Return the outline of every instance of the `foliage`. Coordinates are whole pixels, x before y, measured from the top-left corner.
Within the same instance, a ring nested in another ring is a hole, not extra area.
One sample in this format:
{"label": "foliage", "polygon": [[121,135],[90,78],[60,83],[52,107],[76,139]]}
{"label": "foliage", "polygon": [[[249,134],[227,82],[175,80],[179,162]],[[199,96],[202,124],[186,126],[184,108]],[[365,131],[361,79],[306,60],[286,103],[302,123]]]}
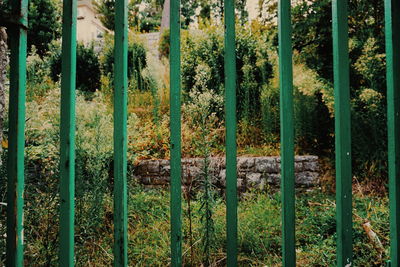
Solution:
{"label": "foliage", "polygon": [[249,16],[248,12],[246,8],[247,0],[239,0],[235,2],[236,13],[241,24],[242,25],[246,24],[248,21],[248,16]]}
{"label": "foliage", "polygon": [[[201,237],[202,250],[203,254],[202,259],[203,266],[210,266],[211,262],[211,251],[214,247],[215,235],[214,221],[215,195],[215,189],[212,183],[212,176],[209,167],[210,163],[211,149],[215,144],[215,136],[211,134],[213,129],[219,124],[214,109],[222,109],[223,98],[208,91],[204,84],[201,84],[206,80],[200,76],[196,81],[196,85],[189,94],[193,101],[184,105],[184,116],[189,123],[189,127],[194,131],[199,133],[198,139],[195,139],[192,147],[199,152],[199,156],[203,158],[201,169],[201,173],[194,179],[200,186],[197,198],[201,205],[199,209],[202,236]],[[200,71],[199,74],[207,75],[208,71],[207,66],[203,66],[199,65],[199,67],[203,67],[205,71]],[[187,196],[189,203],[192,193],[191,191]],[[188,214],[191,214],[190,207],[188,203]],[[201,87],[202,91],[198,91]],[[189,234],[192,235],[192,230]],[[194,238],[190,236],[191,240]]]}
{"label": "foliage", "polygon": [[[349,21],[350,75],[352,119],[352,142],[353,168],[355,173],[363,177],[368,176],[374,176],[380,179],[386,176],[387,143],[386,118],[386,87],[385,76],[384,35],[382,28],[384,21],[383,1],[351,0],[349,4]],[[317,73],[327,84],[333,84],[332,47],[332,29],[330,20],[325,19],[331,16],[331,1],[326,0],[320,1],[309,1],[301,0],[293,10],[293,32],[294,48],[299,51],[300,57],[306,65]],[[327,106],[333,106],[332,89],[321,92]]]}
{"label": "foliage", "polygon": [[[28,14],[27,47],[29,52],[33,52],[43,58],[50,49],[50,44],[61,37],[61,2],[53,0],[30,0],[28,6]],[[10,17],[11,9],[10,0],[2,0],[0,3],[0,16],[7,18]]]}
{"label": "foliage", "polygon": [[30,0],[29,3],[28,22],[29,20],[28,37],[27,36],[28,44],[28,49],[30,50],[32,46],[35,46],[38,55],[43,58],[49,49],[49,44],[54,40],[56,40],[61,37],[61,12],[60,7],[58,2],[53,0]]}
{"label": "foliage", "polygon": [[93,3],[97,13],[99,14],[99,18],[104,27],[105,27],[109,30],[114,31],[115,29],[114,21],[115,17],[115,0],[101,0],[97,1],[94,1]]}
{"label": "foliage", "polygon": [[[190,101],[190,97],[188,94],[196,85],[199,75],[204,79],[203,84],[209,90],[218,95],[223,95],[224,89],[224,72],[223,33],[222,28],[211,27],[202,34],[192,34],[188,33],[183,37],[182,54],[182,88],[186,96],[186,99]],[[238,119],[247,119],[259,117],[261,109],[260,96],[262,87],[268,84],[272,74],[272,67],[268,59],[268,54],[262,50],[263,47],[255,35],[238,26],[236,46],[237,60],[237,103]],[[205,76],[199,73],[204,67],[208,68]],[[219,117],[222,115],[220,111],[215,110]],[[200,93],[203,89],[199,88]]]}
{"label": "foliage", "polygon": [[181,26],[182,28],[187,29],[192,22],[194,22],[194,18],[196,14],[196,10],[199,6],[200,5],[199,1],[193,0],[185,0],[181,1],[181,15],[182,19]]}
{"label": "foliage", "polygon": [[188,93],[191,100],[183,105],[183,117],[189,132],[192,134],[189,140],[184,129],[183,138],[184,142],[186,141],[191,148],[191,154],[204,158],[209,157],[211,152],[210,149],[220,148],[220,142],[222,138],[216,129],[220,129],[222,122],[218,119],[218,115],[223,111],[223,97],[208,89],[204,83],[207,80],[201,75],[208,75],[207,66],[203,65],[199,65],[199,69],[203,67],[204,71],[199,71],[196,77],[195,87]]}
{"label": "foliage", "polygon": [[161,34],[158,46],[158,49],[160,57],[162,57],[169,58],[170,48],[170,31],[169,29],[165,29]]}
{"label": "foliage", "polygon": [[[128,78],[130,82],[130,87],[134,89],[145,90],[150,90],[149,85],[144,76],[143,71],[147,66],[146,51],[144,45],[140,42],[131,38],[128,45]],[[101,67],[103,74],[109,76],[111,79],[111,83],[113,83],[114,69],[114,42],[111,36],[107,36],[105,46],[103,47],[103,51],[102,55],[100,59],[101,63]]]}
{"label": "foliage", "polygon": [[[161,13],[164,0],[152,1],[146,1],[143,3],[139,1],[135,0],[128,1],[128,19],[129,27],[134,28],[140,32],[147,32],[154,31],[160,26],[161,20]],[[99,19],[104,26],[111,31],[115,30],[114,20],[115,18],[115,0],[100,0],[94,2],[95,9],[99,15]],[[145,8],[141,9],[144,3]]]}
{"label": "foliage", "polygon": [[278,1],[274,0],[259,0],[258,3],[258,19],[265,25],[273,25],[275,20],[277,17],[277,13]]}
{"label": "foliage", "polygon": [[152,17],[151,12],[142,12],[140,13],[142,18],[143,19],[139,20],[138,30],[141,32],[157,32],[161,25],[161,14],[158,14],[153,16]]}
{"label": "foliage", "polygon": [[[51,266],[57,264],[58,246],[58,232],[59,198],[58,194],[59,180],[59,158],[60,92],[58,88],[48,92],[43,98],[35,99],[27,103],[26,146],[26,166],[27,172],[25,192],[26,227],[28,250],[27,260],[33,266]],[[95,94],[91,101],[86,101],[83,95],[78,91],[76,103],[77,122],[76,127],[76,239],[77,263],[83,263],[91,259],[91,253],[99,253],[104,250],[100,247],[92,247],[87,245],[100,244],[104,247],[103,232],[99,229],[105,229],[104,222],[110,215],[110,211],[104,210],[106,204],[111,208],[110,196],[112,189],[112,179],[110,175],[113,159],[112,137],[113,133],[113,121],[112,112],[99,94]],[[128,137],[133,140],[137,134],[136,127],[137,117],[131,113],[128,119]],[[133,161],[134,157],[130,151],[129,161]],[[107,230],[110,235],[113,231]],[[34,255],[41,255],[41,258]],[[40,207],[45,207],[42,211]]]}
{"label": "foliage", "polygon": [[[78,43],[76,52],[77,56],[76,65],[76,88],[84,92],[94,92],[99,89],[100,85],[100,65],[99,60],[94,49],[94,45],[92,44],[86,47],[83,43]],[[60,78],[62,62],[61,52],[60,49],[56,49],[50,59],[50,75],[53,81],[58,81]]]}
{"label": "foliage", "polygon": [[[315,72],[309,69],[303,64],[297,62],[299,56],[295,55],[295,62],[293,70],[294,96],[294,112],[295,142],[298,153],[315,153],[321,156],[327,155],[331,150],[333,146],[333,139],[331,134],[333,131],[333,119],[330,113],[334,106],[328,106],[326,101],[330,99],[328,96],[323,97],[323,93],[331,89],[328,85],[320,80]],[[262,112],[262,128],[266,136],[266,140],[273,143],[279,142],[278,138],[280,133],[279,82],[278,67],[274,66],[274,76],[270,85],[263,89],[261,96]]]}
{"label": "foliage", "polygon": [[[167,265],[170,259],[169,214],[169,194],[167,190],[159,189],[146,190],[131,181],[129,185],[128,220],[128,255],[130,264],[150,266]],[[241,266],[273,266],[281,264],[281,202],[279,193],[248,192],[241,200],[238,207],[238,261]],[[297,264],[304,266],[335,266],[335,228],[336,230],[334,196],[323,194],[317,190],[296,194],[296,240]],[[355,194],[354,199],[353,236],[354,242],[354,266],[382,266],[388,258],[389,246],[388,198]],[[32,266],[57,265],[58,198],[54,201],[48,197],[49,191],[43,193],[42,188],[57,190],[50,184],[42,183],[40,188],[34,188],[29,178],[27,184],[25,235],[27,239],[25,251],[25,256]],[[79,230],[76,244],[77,252],[76,265],[105,266],[112,266],[112,242],[113,238],[112,223],[112,199],[110,195],[106,195],[101,205],[104,215],[94,217],[99,222],[97,233],[88,228],[86,234]],[[224,264],[226,236],[225,227],[226,205],[221,198],[217,196],[214,209],[215,215],[214,225],[215,233],[214,245],[211,249],[210,261],[213,265],[218,262]],[[194,253],[192,263],[187,252],[183,257],[184,264],[202,265],[202,246],[198,242],[193,245]],[[380,251],[369,239],[362,226],[366,221],[370,222],[373,230],[381,240],[384,250]],[[195,213],[192,218],[194,240],[199,240],[202,234],[200,216]],[[187,214],[183,213],[183,233],[187,233],[189,225]],[[5,233],[5,216],[0,216],[0,233]],[[202,203],[194,199],[191,203],[193,210],[198,210]],[[190,249],[186,234],[184,235],[183,252]],[[0,196],[4,195],[4,180],[0,180],[2,190]],[[5,206],[0,206],[0,214],[5,214]],[[0,256],[0,263],[4,260],[4,256]],[[48,216],[49,211],[53,212],[52,217]],[[83,236],[89,241],[82,241]],[[188,208],[184,202],[183,209]],[[92,239],[94,234],[98,239]],[[3,237],[0,242],[5,242]]]}
{"label": "foliage", "polygon": [[[188,29],[191,24],[195,22],[199,22],[200,26],[205,23],[206,24],[221,24],[224,14],[224,5],[223,0],[207,1],[203,0],[199,1],[189,0],[182,0],[181,3],[181,27],[184,29]],[[235,2],[235,11],[238,21],[241,25],[245,25],[248,21],[248,12],[246,8],[247,0],[240,0]]]}
{"label": "foliage", "polygon": [[26,93],[27,101],[30,101],[36,98],[44,97],[49,91],[55,88],[56,84],[51,80],[50,75],[50,64],[48,56],[42,58],[37,54],[34,48],[31,53],[27,59],[27,84]]}

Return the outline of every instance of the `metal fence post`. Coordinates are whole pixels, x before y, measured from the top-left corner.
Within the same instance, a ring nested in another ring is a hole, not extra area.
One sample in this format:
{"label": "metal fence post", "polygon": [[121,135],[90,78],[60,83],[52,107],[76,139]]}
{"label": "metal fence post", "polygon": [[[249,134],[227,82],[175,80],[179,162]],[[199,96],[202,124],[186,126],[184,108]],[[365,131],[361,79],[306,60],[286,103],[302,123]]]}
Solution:
{"label": "metal fence post", "polygon": [[238,223],[237,214],[237,156],[236,133],[237,124],[236,117],[236,56],[235,51],[236,47],[235,34],[235,6],[233,0],[224,0],[225,39],[224,43],[225,49],[224,63],[225,79],[225,106],[226,128],[226,200],[227,210],[226,214],[227,242],[227,266],[237,266],[237,254],[238,250],[237,245],[237,227]]}
{"label": "metal fence post", "polygon": [[170,199],[171,221],[171,265],[175,267],[182,266],[182,235],[181,228],[182,224],[181,219],[181,92],[180,41],[180,0],[171,0],[170,13],[170,123],[171,145],[171,189]]}
{"label": "metal fence post", "polygon": [[332,8],[334,69],[335,120],[335,138],[336,160],[336,175],[337,235],[337,266],[348,266],[352,264],[352,182],[351,159],[351,127],[350,102],[349,69],[348,38],[348,0],[333,0],[332,4]]}
{"label": "metal fence post", "polygon": [[295,247],[295,193],[294,189],[295,185],[294,164],[294,135],[293,112],[293,82],[292,59],[291,28],[291,4],[290,0],[280,0],[278,10],[279,44],[279,62],[280,84],[280,102],[281,134],[281,175],[282,179],[281,183],[282,201],[282,253],[283,266],[295,266],[296,262]]}
{"label": "metal fence post", "polygon": [[12,13],[17,19],[17,24],[9,26],[10,44],[11,53],[10,58],[10,90],[9,113],[9,143],[8,160],[7,209],[7,246],[6,251],[7,255],[6,262],[6,266],[11,267],[23,267],[23,248],[24,244],[23,225],[23,209],[24,203],[23,199],[24,189],[24,154],[25,138],[24,134],[25,128],[26,71],[27,41],[27,24],[28,0],[12,0],[10,2],[12,9]]}
{"label": "metal fence post", "polygon": [[390,250],[391,266],[396,267],[400,266],[400,203],[400,114],[400,61],[400,10],[400,2],[395,0],[385,0],[385,21],[386,43],[387,79],[388,131],[388,151],[389,185],[390,226]]}
{"label": "metal fence post", "polygon": [[115,30],[114,53],[114,267],[125,267],[128,265],[127,240],[127,158],[127,98],[128,76],[127,72],[128,56],[128,15],[127,10],[128,4],[127,0],[115,0]]}
{"label": "metal fence post", "polygon": [[77,5],[76,0],[63,0],[63,9],[62,64],[61,87],[61,101],[60,146],[60,236],[59,265],[65,267],[70,267],[74,266],[74,206],[75,184],[75,92],[76,70],[76,13]]}

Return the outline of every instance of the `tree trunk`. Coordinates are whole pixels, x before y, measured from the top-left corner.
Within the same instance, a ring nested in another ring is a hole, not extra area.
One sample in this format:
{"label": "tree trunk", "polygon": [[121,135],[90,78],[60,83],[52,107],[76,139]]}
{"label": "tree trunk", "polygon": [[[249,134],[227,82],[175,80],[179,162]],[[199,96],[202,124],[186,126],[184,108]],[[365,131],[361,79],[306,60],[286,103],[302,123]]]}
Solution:
{"label": "tree trunk", "polygon": [[[5,90],[6,85],[5,85],[7,77],[6,76],[7,67],[8,63],[7,44],[7,37],[6,30],[4,27],[0,27],[0,153],[2,152],[3,142],[3,126],[5,107]],[[0,166],[2,165],[2,161],[0,156]]]}

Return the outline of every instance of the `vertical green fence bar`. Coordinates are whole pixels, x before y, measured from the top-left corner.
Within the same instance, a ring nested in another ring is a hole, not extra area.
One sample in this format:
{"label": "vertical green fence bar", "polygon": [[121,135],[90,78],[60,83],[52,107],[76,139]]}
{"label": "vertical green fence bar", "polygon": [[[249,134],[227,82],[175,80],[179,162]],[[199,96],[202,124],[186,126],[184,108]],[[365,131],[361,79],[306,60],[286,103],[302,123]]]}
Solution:
{"label": "vertical green fence bar", "polygon": [[7,232],[6,267],[23,267],[23,248],[24,244],[23,225],[23,215],[24,173],[24,139],[25,117],[26,71],[27,41],[27,22],[28,0],[11,0],[12,13],[18,23],[9,28],[10,46],[11,51],[10,60],[10,90],[9,113],[9,141],[8,164],[7,215]]}
{"label": "vertical green fence bar", "polygon": [[128,4],[127,0],[115,0],[115,46],[114,55],[114,267],[128,266],[127,241],[127,152],[127,91],[128,83],[127,79],[128,49],[128,27],[127,10]]}
{"label": "vertical green fence bar", "polygon": [[227,244],[227,267],[237,266],[237,224],[238,226],[237,217],[237,156],[236,133],[236,79],[235,28],[235,11],[234,0],[224,0],[225,39],[224,47],[225,46],[224,66],[225,76],[225,102],[226,136],[226,200],[227,210],[226,214]]}
{"label": "vertical green fence bar", "polygon": [[170,117],[171,151],[171,192],[170,196],[171,224],[171,266],[175,267],[182,266],[182,257],[181,206],[181,83],[180,50],[180,0],[171,0],[170,11]]}
{"label": "vertical green fence bar", "polygon": [[60,136],[60,235],[59,265],[65,267],[70,267],[74,266],[74,209],[75,175],[75,92],[76,70],[76,14],[77,4],[76,0],[63,0],[63,7],[62,59],[61,94],[61,113]]}
{"label": "vertical green fence bar", "polygon": [[352,182],[351,159],[351,132],[350,97],[349,74],[348,34],[348,0],[333,0],[332,4],[333,28],[333,60],[334,66],[335,130],[336,168],[336,197],[337,241],[337,266],[347,266],[352,263]]}
{"label": "vertical green fence bar", "polygon": [[294,134],[293,111],[293,81],[292,58],[291,27],[291,0],[279,0],[278,13],[279,47],[279,62],[280,84],[280,103],[281,135],[281,175],[282,179],[281,183],[282,201],[282,253],[283,266],[295,266],[296,262],[295,247],[295,193],[294,189],[295,185],[294,164]]}
{"label": "vertical green fence bar", "polygon": [[400,2],[397,0],[385,0],[385,20],[386,42],[387,76],[388,134],[388,143],[389,183],[390,227],[390,248],[391,266],[396,267],[400,266],[400,177],[400,15]]}

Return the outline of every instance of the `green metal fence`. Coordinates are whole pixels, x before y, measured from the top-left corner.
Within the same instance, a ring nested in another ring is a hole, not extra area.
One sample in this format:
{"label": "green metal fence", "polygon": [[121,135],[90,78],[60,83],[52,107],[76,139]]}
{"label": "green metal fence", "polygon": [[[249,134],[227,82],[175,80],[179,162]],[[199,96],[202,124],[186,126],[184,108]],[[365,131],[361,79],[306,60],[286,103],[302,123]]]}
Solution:
{"label": "green metal fence", "polygon": [[[27,12],[28,0],[10,0],[13,20],[0,19],[8,29],[11,51],[10,78],[7,219],[7,232],[6,265],[10,267],[23,267],[23,256],[24,238],[23,234],[24,142],[27,36]],[[352,191],[349,77],[348,34],[347,11],[348,2],[344,0],[332,0],[332,11],[335,109],[337,222],[337,266],[352,266]],[[76,0],[64,0],[63,9],[61,107],[60,188],[60,245],[59,266],[74,266],[74,220],[75,104],[76,44]],[[115,53],[114,134],[114,266],[127,266],[127,126],[127,37],[128,33],[127,0],[116,0],[115,15]],[[278,16],[279,34],[279,63],[281,96],[281,154],[282,198],[283,266],[296,266],[295,243],[294,145],[292,69],[291,20],[291,1],[279,0]],[[396,0],[385,0],[387,69],[389,174],[391,266],[400,266],[400,86],[400,2]],[[237,181],[236,158],[236,92],[235,17],[233,0],[224,0],[225,52],[226,172],[227,181],[226,192],[227,266],[237,266]],[[180,25],[180,0],[171,0],[170,15],[170,57],[171,175],[171,266],[182,266],[181,197],[181,158]]]}

